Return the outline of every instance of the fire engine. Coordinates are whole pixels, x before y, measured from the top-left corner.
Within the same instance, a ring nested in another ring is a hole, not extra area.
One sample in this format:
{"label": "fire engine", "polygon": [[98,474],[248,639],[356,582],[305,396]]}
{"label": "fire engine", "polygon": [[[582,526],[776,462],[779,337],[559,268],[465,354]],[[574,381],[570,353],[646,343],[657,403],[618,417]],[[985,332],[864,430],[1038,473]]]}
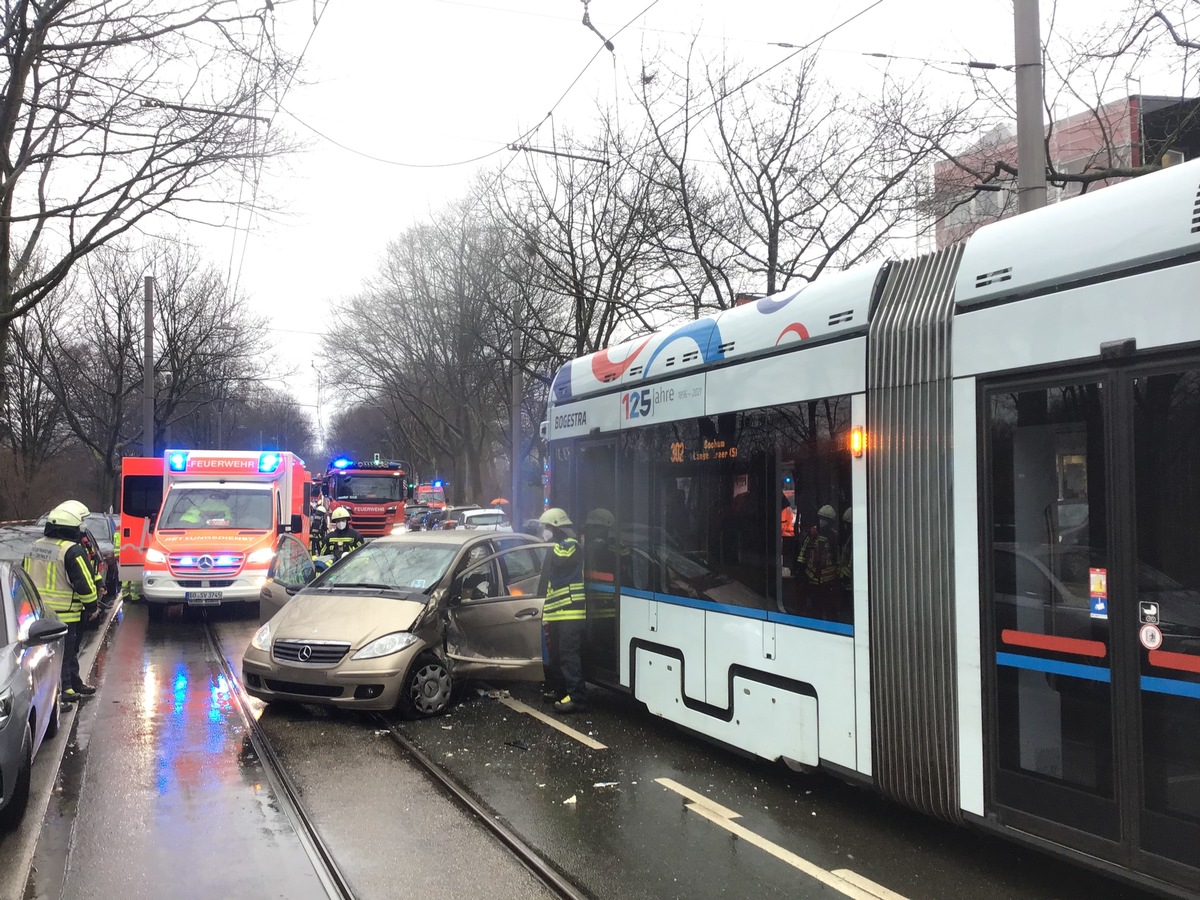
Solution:
{"label": "fire engine", "polygon": [[323,482],[331,504],[330,512],[340,507],[348,509],[351,515],[351,524],[365,539],[389,534],[405,521],[405,500],[410,496],[402,463],[393,460],[353,461],[346,457],[339,457],[331,462]]}
{"label": "fire engine", "polygon": [[257,602],[282,534],[289,533],[308,545],[311,478],[302,459],[289,452],[168,450],[162,458],[125,458],[122,468],[122,530],[121,571],[123,580],[136,579],[139,561],[143,596],[147,602],[151,620],[160,620],[167,605],[213,606],[235,602]]}

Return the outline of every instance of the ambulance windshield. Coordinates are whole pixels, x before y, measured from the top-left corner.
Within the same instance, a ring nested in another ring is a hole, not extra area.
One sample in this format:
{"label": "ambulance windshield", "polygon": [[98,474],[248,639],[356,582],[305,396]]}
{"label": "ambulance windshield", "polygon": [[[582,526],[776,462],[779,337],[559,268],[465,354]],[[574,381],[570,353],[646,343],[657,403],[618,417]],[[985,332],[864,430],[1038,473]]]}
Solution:
{"label": "ambulance windshield", "polygon": [[231,528],[253,530],[271,530],[273,525],[272,506],[272,491],[268,489],[239,489],[196,487],[172,487],[167,497],[158,527],[168,529]]}

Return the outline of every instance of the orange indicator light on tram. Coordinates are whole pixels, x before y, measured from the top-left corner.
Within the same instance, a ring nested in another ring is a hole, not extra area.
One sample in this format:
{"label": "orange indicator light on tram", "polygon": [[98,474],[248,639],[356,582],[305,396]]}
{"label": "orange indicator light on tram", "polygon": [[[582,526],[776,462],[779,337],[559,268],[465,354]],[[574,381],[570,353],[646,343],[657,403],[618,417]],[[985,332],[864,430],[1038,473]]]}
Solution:
{"label": "orange indicator light on tram", "polygon": [[850,450],[853,457],[860,458],[863,456],[866,446],[867,441],[865,429],[860,426],[855,426],[852,430],[850,436]]}

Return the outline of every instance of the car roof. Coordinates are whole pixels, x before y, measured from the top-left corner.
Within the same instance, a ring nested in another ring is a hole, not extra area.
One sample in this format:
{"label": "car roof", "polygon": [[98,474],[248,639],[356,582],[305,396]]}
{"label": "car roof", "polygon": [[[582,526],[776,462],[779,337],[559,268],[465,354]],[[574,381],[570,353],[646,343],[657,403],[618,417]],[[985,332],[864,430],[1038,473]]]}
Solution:
{"label": "car roof", "polygon": [[[492,532],[465,531],[460,530],[439,530],[429,531],[406,532],[392,535],[386,535],[375,539],[372,543],[424,543],[461,545],[480,540],[492,539],[496,533]],[[531,536],[518,533],[512,534],[505,533],[505,540],[515,537],[524,539],[528,538],[528,543],[539,543],[539,540]]]}

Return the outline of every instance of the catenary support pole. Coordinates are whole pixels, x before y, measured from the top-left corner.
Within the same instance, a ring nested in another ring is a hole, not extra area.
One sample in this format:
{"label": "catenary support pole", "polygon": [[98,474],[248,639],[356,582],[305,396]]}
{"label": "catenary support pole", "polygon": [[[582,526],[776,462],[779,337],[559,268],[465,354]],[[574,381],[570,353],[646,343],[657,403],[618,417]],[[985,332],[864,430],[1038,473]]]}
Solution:
{"label": "catenary support pole", "polygon": [[153,310],[154,276],[147,275],[144,280],[145,321],[144,326],[144,386],[143,433],[143,455],[149,457],[155,455],[154,436],[154,354],[153,331]]}
{"label": "catenary support pole", "polygon": [[1046,203],[1046,147],[1042,113],[1043,99],[1043,74],[1038,0],[1014,0],[1015,22],[1015,75],[1018,153],[1018,208],[1021,213],[1044,207]]}
{"label": "catenary support pole", "polygon": [[521,333],[522,299],[518,297],[514,300],[512,338],[512,386],[511,409],[511,485],[509,515],[515,531],[519,527],[521,500],[521,401],[523,392],[522,383],[521,350]]}

